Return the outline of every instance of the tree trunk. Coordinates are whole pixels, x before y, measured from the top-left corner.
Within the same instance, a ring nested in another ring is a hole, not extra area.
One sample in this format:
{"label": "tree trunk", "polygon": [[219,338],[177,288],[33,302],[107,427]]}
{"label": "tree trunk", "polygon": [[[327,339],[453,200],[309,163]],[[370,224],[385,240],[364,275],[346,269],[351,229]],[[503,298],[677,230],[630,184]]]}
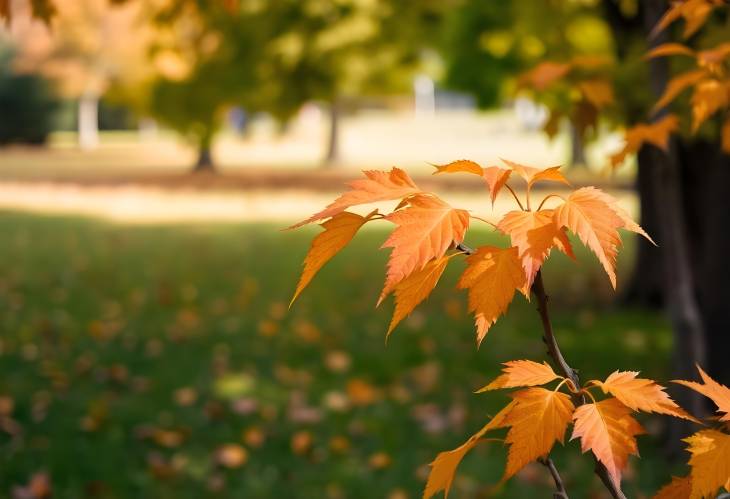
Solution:
{"label": "tree trunk", "polygon": [[587,162],[585,152],[585,144],[583,138],[578,131],[578,128],[571,123],[570,128],[571,155],[570,164],[571,168],[584,168],[587,166]]}
{"label": "tree trunk", "polygon": [[[675,375],[685,379],[695,378],[695,364],[706,365],[706,345],[705,332],[699,305],[696,298],[695,272],[690,254],[688,229],[682,185],[681,159],[676,140],[672,139],[667,154],[653,148],[650,152],[654,157],[653,174],[654,178],[656,211],[660,213],[659,224],[659,235],[663,243],[664,281],[668,310],[674,334],[675,346]],[[654,58],[649,61],[650,82],[654,96],[658,99],[662,94],[668,81],[669,71],[667,60]],[[667,8],[665,0],[646,0],[644,4],[645,9],[645,29],[649,34]],[[692,390],[678,391],[677,397],[682,405],[699,417],[706,412],[704,398]],[[652,47],[668,41],[664,34],[649,40]],[[688,426],[677,422],[672,432],[684,434]]]}
{"label": "tree trunk", "polygon": [[78,143],[80,148],[84,150],[91,150],[96,148],[99,143],[99,118],[98,114],[99,102],[99,95],[93,91],[85,91],[79,100],[78,107]]}
{"label": "tree trunk", "polygon": [[323,163],[324,168],[331,168],[337,165],[340,159],[339,140],[339,130],[341,109],[340,108],[340,104],[336,98],[329,105],[330,124],[328,137],[327,150]]}
{"label": "tree trunk", "polygon": [[210,144],[200,146],[198,153],[198,157],[195,165],[193,171],[195,173],[207,172],[211,173],[215,173],[215,167],[212,155]]}

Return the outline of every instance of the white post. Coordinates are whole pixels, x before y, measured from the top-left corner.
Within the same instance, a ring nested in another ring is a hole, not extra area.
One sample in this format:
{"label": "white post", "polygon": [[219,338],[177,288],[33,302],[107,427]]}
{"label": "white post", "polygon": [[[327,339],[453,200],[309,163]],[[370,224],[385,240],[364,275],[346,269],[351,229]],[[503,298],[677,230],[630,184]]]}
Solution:
{"label": "white post", "polygon": [[91,150],[96,148],[99,143],[99,118],[98,113],[99,97],[97,93],[93,91],[85,91],[79,99],[78,118],[78,142],[81,149],[86,150]]}
{"label": "white post", "polygon": [[426,117],[433,117],[435,114],[436,102],[434,81],[429,77],[425,75],[419,75],[414,78],[415,110],[415,114],[417,118]]}

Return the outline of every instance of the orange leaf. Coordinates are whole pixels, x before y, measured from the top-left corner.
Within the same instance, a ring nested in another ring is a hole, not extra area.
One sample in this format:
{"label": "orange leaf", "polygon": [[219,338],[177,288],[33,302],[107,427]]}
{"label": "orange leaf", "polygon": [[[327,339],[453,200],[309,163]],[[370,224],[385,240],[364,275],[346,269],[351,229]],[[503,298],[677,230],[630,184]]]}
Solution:
{"label": "orange leaf", "polygon": [[703,384],[691,381],[675,380],[674,383],[680,384],[688,387],[704,395],[712,400],[718,408],[718,412],[722,412],[726,414],[720,418],[721,421],[730,422],[730,388],[720,384],[715,381],[697,365]]}
{"label": "orange leaf", "polygon": [[726,118],[722,127],[721,134],[721,145],[722,149],[725,153],[730,154],[730,112]]}
{"label": "orange leaf", "polygon": [[572,69],[571,63],[565,63],[549,61],[545,61],[520,76],[519,81],[520,86],[525,86],[541,91],[545,90],[555,82],[561,79],[569,73]]}
{"label": "orange leaf", "polygon": [[560,378],[546,362],[538,363],[528,360],[518,360],[504,363],[503,373],[493,381],[476,392],[480,393],[497,389],[543,385],[556,379]]}
{"label": "orange leaf", "polygon": [[631,410],[615,398],[609,398],[596,403],[588,403],[577,408],[573,416],[574,422],[574,429],[572,439],[580,438],[583,453],[591,450],[598,460],[604,464],[612,480],[617,486],[620,484],[622,471],[626,465],[630,454],[638,455],[638,451],[635,436],[644,432],[636,419],[630,416]]}
{"label": "orange leaf", "polygon": [[617,200],[608,194],[595,188],[587,188],[594,190],[596,195],[608,205],[619,217],[623,223],[622,228],[641,235],[656,246],[656,244],[653,240],[644,230],[641,226],[632,219],[628,212],[619,206]]}
{"label": "orange leaf", "polygon": [[690,497],[692,488],[692,481],[690,476],[680,478],[678,477],[673,477],[671,482],[662,488],[652,499],[686,499]]}
{"label": "orange leaf", "polygon": [[307,219],[292,226],[289,228],[296,228],[318,220],[332,217],[352,206],[380,201],[399,199],[421,192],[405,171],[394,167],[390,172],[378,171],[364,171],[366,179],[355,180],[349,184],[351,190],[343,194],[321,211],[313,215]]}
{"label": "orange leaf", "polygon": [[481,176],[486,182],[490,191],[492,203],[494,202],[499,192],[509,178],[511,171],[497,166],[492,166],[483,168],[474,161],[466,160],[460,160],[444,165],[436,165],[437,171],[433,174],[462,172],[475,174]]}
{"label": "orange leaf", "polygon": [[715,430],[703,430],[683,440],[689,444],[688,450],[692,455],[689,461],[692,487],[691,499],[702,499],[706,497],[715,497],[721,487],[727,488],[730,483],[730,436]]}
{"label": "orange leaf", "polygon": [[666,43],[658,46],[649,51],[644,58],[652,58],[676,55],[684,55],[693,57],[695,56],[695,52],[687,46],[677,43]]}
{"label": "orange leaf", "polygon": [[636,153],[644,143],[649,143],[666,151],[668,147],[670,134],[679,129],[679,120],[676,115],[669,115],[651,124],[640,124],[625,131],[625,144],[622,150],[610,156],[611,163],[614,168],[622,164],[628,154]]}
{"label": "orange leaf", "polygon": [[435,287],[444,271],[450,258],[443,256],[427,263],[424,268],[411,274],[395,286],[395,301],[396,305],[390,325],[387,334],[389,336],[399,322],[411,313],[415,308],[419,304],[427,298]]}
{"label": "orange leaf", "polygon": [[438,170],[433,174],[446,173],[453,173],[462,172],[475,174],[481,176],[483,170],[481,166],[475,162],[470,160],[459,160],[443,165],[434,165]]}
{"label": "orange leaf", "polygon": [[669,104],[683,91],[687,88],[695,84],[707,76],[707,72],[704,70],[693,70],[681,74],[671,79],[667,84],[661,97],[652,108],[652,114],[664,108]]}
{"label": "orange leaf", "polygon": [[321,225],[325,230],[314,238],[308,253],[305,258],[303,271],[290,305],[292,304],[321,268],[326,263],[347,245],[352,239],[360,228],[376,214],[377,209],[365,217],[347,212],[339,213]]}
{"label": "orange leaf", "polygon": [[699,66],[711,69],[716,67],[722,63],[730,54],[730,42],[726,42],[720,44],[713,48],[701,51],[697,55],[697,62]]}
{"label": "orange leaf", "polygon": [[614,99],[614,94],[612,86],[609,81],[598,79],[597,79],[583,81],[578,83],[578,88],[586,99],[597,108],[600,109],[613,103]]}
{"label": "orange leaf", "polygon": [[491,430],[503,427],[506,416],[508,415],[515,406],[515,402],[513,401],[495,415],[480,431],[475,434],[466,442],[459,447],[453,450],[439,453],[435,460],[431,464],[431,469],[422,499],[429,499],[443,489],[445,498],[447,498],[458,466],[463,458],[471,449],[475,447],[486,433]]}
{"label": "orange leaf", "polygon": [[503,479],[508,479],[529,463],[548,454],[556,441],[563,443],[566,430],[575,408],[568,395],[557,391],[547,390],[543,388],[530,388],[511,394],[516,404],[505,419],[505,425],[511,427],[506,437],[506,443],[510,445],[505,472]]}
{"label": "orange leaf", "polygon": [[728,83],[719,81],[714,79],[709,79],[701,82],[696,85],[691,100],[693,121],[692,122],[692,129],[693,133],[711,116],[719,110],[727,107],[730,102],[730,87]]}
{"label": "orange leaf", "polygon": [[603,382],[597,381],[593,382],[602,389],[604,393],[613,395],[626,406],[635,411],[665,414],[699,423],[700,422],[690,415],[675,403],[664,390],[666,388],[649,379],[637,378],[639,372],[627,372],[615,371]]}
{"label": "orange leaf", "polygon": [[559,227],[566,227],[579,237],[584,244],[595,253],[608,275],[614,290],[616,286],[616,256],[621,242],[617,229],[624,226],[624,222],[615,211],[602,197],[603,193],[592,187],[585,187],[577,190],[570,194],[564,203],[555,209],[555,220]]}
{"label": "orange leaf", "polygon": [[529,295],[529,291],[535,276],[553,247],[557,247],[562,251],[572,257],[572,249],[564,227],[558,227],[554,220],[554,210],[541,210],[536,212],[528,211],[512,211],[506,214],[497,226],[498,230],[510,236],[511,244],[517,247],[526,276],[526,283],[523,290],[524,294]]}
{"label": "orange leaf", "polygon": [[542,181],[550,181],[563,183],[568,185],[570,184],[566,178],[558,171],[562,166],[558,166],[542,169],[523,165],[504,159],[501,160],[526,181],[528,185],[528,190],[535,182]]}
{"label": "orange leaf", "polygon": [[398,226],[381,247],[384,248],[393,248],[389,259],[385,285],[380,297],[378,304],[391,292],[397,284],[414,272],[422,269],[431,259],[442,257],[451,246],[462,242],[469,223],[469,213],[463,210],[455,209],[435,196],[420,194],[410,199],[406,208],[390,214],[385,218]]}
{"label": "orange leaf", "polygon": [[520,262],[517,248],[513,247],[505,249],[489,246],[484,246],[477,249],[476,253],[467,258],[468,266],[462,275],[458,284],[458,289],[469,289],[469,310],[475,313],[477,332],[477,342],[480,344],[488,330],[498,317],[504,313],[514,297],[515,291],[523,287],[525,283],[525,275]]}

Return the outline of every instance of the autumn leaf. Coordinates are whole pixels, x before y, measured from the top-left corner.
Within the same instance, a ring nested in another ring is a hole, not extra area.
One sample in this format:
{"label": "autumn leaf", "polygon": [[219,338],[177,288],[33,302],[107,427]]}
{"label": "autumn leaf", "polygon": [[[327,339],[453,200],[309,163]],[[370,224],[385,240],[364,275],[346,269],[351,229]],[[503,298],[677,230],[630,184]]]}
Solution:
{"label": "autumn leaf", "polygon": [[713,380],[713,379],[697,365],[703,384],[691,381],[677,380],[673,382],[690,388],[704,395],[712,400],[718,408],[718,412],[726,413],[719,420],[730,423],[730,388],[720,384]]}
{"label": "autumn leaf", "polygon": [[689,444],[688,450],[692,455],[689,461],[692,490],[690,499],[702,499],[706,497],[715,497],[718,490],[722,487],[728,488],[730,484],[730,435],[709,429],[698,432],[683,440]]}
{"label": "autumn leaf", "polygon": [[439,453],[435,460],[430,464],[431,469],[423,495],[423,499],[429,499],[439,492],[443,490],[445,498],[448,498],[449,492],[458,466],[465,455],[477,445],[488,431],[504,427],[505,420],[508,414],[512,411],[516,404],[514,400],[496,415],[478,432],[469,438],[469,440],[457,448],[449,451]]}
{"label": "autumn leaf", "polygon": [[692,57],[696,55],[694,51],[688,47],[678,43],[666,43],[655,47],[646,54],[645,58],[649,59],[659,57],[663,57],[677,55],[684,55]]}
{"label": "autumn leaf", "polygon": [[608,81],[600,79],[593,79],[580,82],[576,85],[586,100],[599,109],[603,108],[614,102],[614,96],[613,87]]}
{"label": "autumn leaf", "polygon": [[727,107],[730,102],[730,87],[728,83],[719,81],[715,79],[707,79],[695,85],[693,94],[691,99],[692,111],[692,129],[693,133],[711,116],[719,110]]}
{"label": "autumn leaf", "polygon": [[446,173],[454,173],[461,172],[474,174],[482,177],[489,187],[491,200],[493,204],[501,189],[506,183],[509,178],[512,171],[498,166],[491,166],[484,168],[475,162],[468,160],[459,160],[445,165],[436,165],[437,171],[433,174]]}
{"label": "autumn leaf", "polygon": [[656,246],[655,242],[643,228],[631,218],[627,211],[620,207],[617,200],[615,198],[604,192],[594,188],[587,188],[595,190],[595,195],[607,204],[619,217],[622,221],[623,224],[621,228],[640,235],[646,238],[651,243]]}
{"label": "autumn leaf", "polygon": [[624,147],[616,153],[610,156],[611,165],[615,168],[623,163],[627,155],[637,153],[644,143],[648,143],[666,151],[668,149],[669,139],[672,133],[679,129],[679,120],[676,115],[669,115],[651,124],[640,124],[626,130],[624,137],[625,143]]}
{"label": "autumn leaf", "polygon": [[504,388],[525,387],[543,385],[556,379],[560,378],[546,362],[538,363],[528,360],[518,360],[516,361],[508,361],[503,364],[502,374],[489,384],[477,391],[479,393]]}
{"label": "autumn leaf", "polygon": [[560,166],[550,167],[545,169],[541,169],[529,166],[522,165],[505,159],[501,160],[516,173],[526,181],[528,185],[528,190],[535,182],[542,181],[549,181],[563,183],[568,185],[570,184],[566,178],[559,172]]}
{"label": "autumn leaf", "polygon": [[566,76],[572,69],[573,64],[550,61],[546,61],[539,64],[530,70],[524,73],[520,76],[518,84],[523,87],[529,87],[539,91],[545,90],[555,82]]}
{"label": "autumn leaf", "polygon": [[559,227],[566,227],[579,237],[582,242],[595,253],[608,275],[614,290],[616,286],[616,256],[621,242],[617,229],[626,225],[622,219],[603,198],[601,192],[592,187],[587,187],[576,190],[569,195],[565,202],[555,209],[555,220]]}
{"label": "autumn leaf", "polygon": [[713,9],[719,6],[723,5],[723,0],[687,0],[683,2],[674,2],[652,30],[651,37],[654,37],[680,18],[684,18],[685,22],[683,37],[688,38],[703,26]]}
{"label": "autumn leaf", "polygon": [[553,247],[556,247],[572,258],[573,254],[571,245],[564,227],[558,227],[554,220],[554,210],[541,210],[539,211],[512,211],[507,213],[497,225],[498,230],[511,237],[511,245],[518,247],[518,252],[526,277],[526,283],[522,292],[528,296],[534,278]]}
{"label": "autumn leaf", "polygon": [[682,92],[689,87],[694,85],[707,76],[707,72],[703,70],[693,70],[681,74],[671,79],[668,83],[662,95],[652,109],[652,114],[664,108],[669,104]]}
{"label": "autumn leaf", "polygon": [[591,450],[597,459],[604,464],[612,480],[617,486],[620,484],[622,471],[626,465],[630,454],[638,455],[638,451],[635,436],[644,432],[636,419],[630,416],[632,410],[615,398],[610,398],[597,402],[585,404],[577,408],[573,416],[574,428],[572,439],[580,438],[583,453]]}
{"label": "autumn leaf", "polygon": [[463,210],[455,209],[435,196],[420,194],[411,198],[406,208],[388,215],[386,219],[397,226],[381,248],[393,248],[389,259],[385,285],[378,304],[393,290],[397,284],[414,272],[422,269],[431,259],[442,257],[451,246],[462,242],[469,223],[469,213]]}
{"label": "autumn leaf", "polygon": [[548,454],[556,441],[563,443],[566,430],[575,408],[568,395],[558,391],[549,390],[542,388],[529,388],[512,394],[513,399],[516,403],[505,419],[504,425],[511,427],[506,437],[506,443],[510,445],[505,472],[502,480],[508,479],[529,463]]}
{"label": "autumn leaf", "polygon": [[332,217],[352,206],[388,200],[401,199],[421,192],[406,172],[398,168],[393,168],[390,172],[378,171],[364,171],[366,179],[355,180],[349,184],[351,190],[343,194],[321,211],[313,215],[307,219],[292,226],[289,228],[296,228],[315,221]]}
{"label": "autumn leaf", "polygon": [[671,482],[659,490],[657,494],[653,496],[653,499],[686,499],[690,497],[692,488],[692,481],[690,476],[680,478],[678,477],[673,477]]}
{"label": "autumn leaf", "polygon": [[722,149],[725,153],[730,154],[730,113],[728,113],[721,130],[721,145]]}
{"label": "autumn leaf", "polygon": [[458,283],[458,289],[469,289],[469,310],[475,313],[477,332],[477,342],[480,344],[488,330],[498,317],[504,313],[514,297],[515,291],[522,288],[525,283],[525,275],[520,262],[517,248],[513,247],[505,249],[489,246],[483,246],[467,258],[467,266]]}
{"label": "autumn leaf", "polygon": [[664,387],[649,379],[638,378],[638,372],[620,371],[614,371],[604,382],[594,381],[595,385],[600,387],[604,393],[612,395],[632,410],[669,415],[699,423],[698,421],[675,403],[665,391]]}
{"label": "autumn leaf", "polygon": [[341,212],[322,224],[324,231],[315,237],[305,258],[303,271],[290,305],[292,304],[321,268],[350,242],[360,228],[377,214],[377,209],[364,217],[350,212]]}
{"label": "autumn leaf", "polygon": [[419,304],[427,298],[435,287],[444,271],[448,263],[449,257],[443,256],[427,263],[423,269],[414,272],[395,286],[395,301],[396,305],[390,325],[387,334],[389,336],[399,322],[411,313],[415,308]]}

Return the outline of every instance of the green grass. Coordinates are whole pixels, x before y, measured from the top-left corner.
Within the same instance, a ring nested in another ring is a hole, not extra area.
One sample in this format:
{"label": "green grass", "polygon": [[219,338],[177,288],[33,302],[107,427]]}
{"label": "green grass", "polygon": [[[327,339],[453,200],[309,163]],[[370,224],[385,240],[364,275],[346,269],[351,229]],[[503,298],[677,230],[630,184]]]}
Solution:
{"label": "green grass", "polygon": [[[420,497],[429,461],[440,451],[458,446],[508,399],[502,394],[471,394],[498,372],[498,362],[519,358],[543,359],[539,322],[532,306],[520,298],[477,349],[463,294],[453,289],[462,262],[453,264],[434,295],[394,332],[386,346],[384,340],[391,304],[373,309],[382,279],[385,253],[377,250],[385,233],[368,229],[318,276],[290,312],[286,309],[313,229],[284,233],[269,225],[124,226],[77,218],[47,217],[5,213],[0,216],[0,396],[15,403],[0,420],[0,498],[41,470],[49,472],[56,497],[153,498],[242,497],[334,498]],[[546,269],[546,286],[554,292],[554,321],[565,355],[585,378],[602,377],[615,369],[638,369],[665,380],[672,339],[662,318],[607,306],[608,286],[594,259],[582,252],[574,274],[568,261],[559,257]],[[482,445],[462,463],[452,497],[483,497],[501,477],[505,452],[499,445]],[[662,420],[643,418],[652,434],[641,438],[642,460],[633,460],[625,489],[630,498],[653,492],[670,474],[656,459]],[[591,473],[590,461],[573,441],[554,456],[574,497],[600,497],[603,491]],[[548,496],[546,471],[535,466],[497,490],[498,497]],[[213,459],[217,447],[234,443],[244,446],[249,458],[243,466],[226,469]],[[179,404],[174,393],[181,388],[193,389],[198,398],[188,405]],[[311,436],[311,445],[292,450],[295,434]],[[260,446],[243,436],[248,431],[265,436]],[[477,233],[469,241],[489,242],[492,235]]]}

